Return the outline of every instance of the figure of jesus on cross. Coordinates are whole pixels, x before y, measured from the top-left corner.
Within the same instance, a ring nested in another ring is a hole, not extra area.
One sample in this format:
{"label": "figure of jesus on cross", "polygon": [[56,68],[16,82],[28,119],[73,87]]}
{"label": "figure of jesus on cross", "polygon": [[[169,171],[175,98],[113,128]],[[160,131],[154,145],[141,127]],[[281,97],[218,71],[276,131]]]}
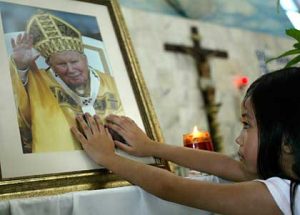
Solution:
{"label": "figure of jesus on cross", "polygon": [[191,27],[191,36],[193,43],[192,47],[185,46],[183,45],[165,44],[165,49],[168,51],[173,51],[181,53],[188,54],[194,58],[196,63],[198,73],[199,81],[199,86],[204,103],[205,107],[207,120],[209,129],[211,136],[215,152],[221,150],[221,144],[222,138],[219,131],[219,125],[217,121],[217,115],[220,104],[215,103],[215,88],[213,83],[211,79],[210,68],[208,59],[213,56],[216,57],[227,58],[228,56],[227,52],[219,50],[214,50],[203,48],[201,46],[201,41],[200,36],[196,27]]}

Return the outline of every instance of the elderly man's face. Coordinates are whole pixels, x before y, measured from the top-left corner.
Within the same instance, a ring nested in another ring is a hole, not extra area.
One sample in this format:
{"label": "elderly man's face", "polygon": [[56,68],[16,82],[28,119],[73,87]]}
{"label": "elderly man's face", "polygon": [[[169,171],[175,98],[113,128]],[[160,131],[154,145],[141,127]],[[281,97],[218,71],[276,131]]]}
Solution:
{"label": "elderly man's face", "polygon": [[88,78],[88,65],[86,56],[76,51],[66,51],[62,52],[51,55],[48,62],[51,67],[54,71],[69,87],[74,88],[84,85],[87,82]]}

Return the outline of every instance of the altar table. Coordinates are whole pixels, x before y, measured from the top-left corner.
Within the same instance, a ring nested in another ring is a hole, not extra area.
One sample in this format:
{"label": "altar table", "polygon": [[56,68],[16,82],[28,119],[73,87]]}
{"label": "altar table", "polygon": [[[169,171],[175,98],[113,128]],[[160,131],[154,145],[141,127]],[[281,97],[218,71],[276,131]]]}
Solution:
{"label": "altar table", "polygon": [[[5,201],[0,201],[0,215],[120,215],[190,215],[208,215],[212,213],[205,211],[166,201],[152,195],[146,192],[138,186],[125,186],[127,187],[122,187],[89,191],[83,191],[63,194],[61,195],[49,196],[33,198],[17,199]],[[214,177],[203,179],[206,181],[215,181]]]}

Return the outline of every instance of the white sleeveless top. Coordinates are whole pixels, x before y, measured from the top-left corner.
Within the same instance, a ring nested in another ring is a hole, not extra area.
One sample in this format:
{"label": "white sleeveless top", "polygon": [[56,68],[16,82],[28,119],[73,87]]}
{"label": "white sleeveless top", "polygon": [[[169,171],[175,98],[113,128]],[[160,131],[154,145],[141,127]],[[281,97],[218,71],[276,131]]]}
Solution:
{"label": "white sleeveless top", "polygon": [[[283,179],[278,177],[273,177],[266,180],[256,180],[265,184],[275,201],[278,206],[284,215],[291,215],[290,202],[290,180]],[[296,215],[300,215],[300,185],[298,185],[295,196],[294,203],[294,214]]]}

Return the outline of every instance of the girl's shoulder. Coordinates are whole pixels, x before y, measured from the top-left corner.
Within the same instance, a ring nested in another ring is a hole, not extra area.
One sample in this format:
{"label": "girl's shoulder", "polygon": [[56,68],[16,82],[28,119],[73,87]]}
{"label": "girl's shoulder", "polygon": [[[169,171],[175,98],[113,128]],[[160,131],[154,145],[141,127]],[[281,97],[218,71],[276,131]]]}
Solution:
{"label": "girl's shoulder", "polygon": [[[291,181],[286,179],[283,179],[279,177],[272,177],[265,180],[255,180],[264,183],[268,189],[274,199],[274,200],[283,213],[284,214],[291,214],[290,205],[290,185]],[[300,195],[299,186],[296,191],[295,200],[294,199],[295,207],[295,214],[300,214],[300,205],[296,203],[300,202]]]}

